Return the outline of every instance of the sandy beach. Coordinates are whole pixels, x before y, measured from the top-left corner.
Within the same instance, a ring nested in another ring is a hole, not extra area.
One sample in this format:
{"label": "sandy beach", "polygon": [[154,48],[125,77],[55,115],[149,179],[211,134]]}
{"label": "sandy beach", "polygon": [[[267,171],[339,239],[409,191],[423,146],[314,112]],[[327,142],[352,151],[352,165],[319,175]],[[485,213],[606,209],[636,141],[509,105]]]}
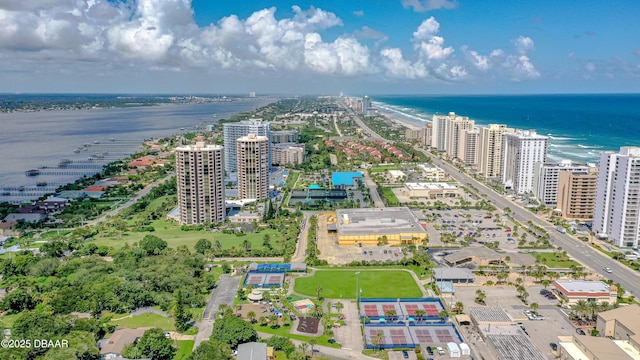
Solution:
{"label": "sandy beach", "polygon": [[391,122],[396,123],[409,129],[417,130],[422,129],[423,126],[420,126],[407,120],[403,119],[399,116],[390,111],[385,110],[383,109],[377,108],[378,112],[385,117],[391,121]]}

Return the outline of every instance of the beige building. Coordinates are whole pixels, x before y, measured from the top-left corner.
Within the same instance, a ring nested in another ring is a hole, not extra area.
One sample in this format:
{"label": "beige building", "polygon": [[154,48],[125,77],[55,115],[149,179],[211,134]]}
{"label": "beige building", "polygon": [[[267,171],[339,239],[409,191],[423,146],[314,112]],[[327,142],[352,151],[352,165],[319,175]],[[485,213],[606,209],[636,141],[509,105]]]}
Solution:
{"label": "beige building", "polygon": [[387,177],[390,181],[395,182],[399,182],[403,181],[407,178],[406,174],[402,171],[398,170],[389,170],[387,173]]}
{"label": "beige building", "polygon": [[637,343],[630,341],[616,340],[612,340],[608,338],[583,335],[573,335],[570,341],[560,341],[558,344],[558,351],[559,359],[566,360],[640,360],[640,353],[638,352]]}
{"label": "beige building", "polygon": [[593,218],[597,188],[597,168],[593,167],[589,172],[580,172],[560,171],[559,178],[557,198],[557,208],[561,210],[563,218],[567,219],[590,220]]}
{"label": "beige building", "polygon": [[640,349],[639,342],[640,344],[640,305],[636,304],[632,304],[603,312],[598,313],[596,328],[599,332],[599,336],[609,337],[618,340],[628,340],[633,341],[635,349]]}
{"label": "beige building", "polygon": [[428,164],[422,164],[418,166],[421,171],[423,176],[425,180],[430,181],[437,182],[445,180],[448,178],[447,174],[442,168],[436,167],[432,167]]}
{"label": "beige building", "polygon": [[380,243],[387,243],[391,245],[397,245],[409,243],[417,244],[427,237],[427,233],[424,227],[418,220],[411,210],[405,207],[400,207],[396,208],[377,208],[345,209],[337,210],[335,219],[337,232],[338,242],[340,246],[351,246],[355,245],[368,246],[376,245]]}
{"label": "beige building", "polygon": [[427,146],[431,146],[432,142],[433,131],[433,127],[432,123],[428,123],[425,125],[424,132],[424,136],[422,141],[422,145]]}
{"label": "beige building", "polygon": [[408,140],[416,140],[420,142],[422,142],[424,135],[424,129],[407,129],[405,132],[405,139]]}
{"label": "beige building", "polygon": [[470,166],[476,166],[478,162],[479,136],[479,130],[463,130],[460,134],[460,140],[458,146],[458,152],[457,150],[458,157],[465,165]]}
{"label": "beige building", "polygon": [[456,198],[460,196],[459,191],[457,187],[446,183],[406,183],[404,190],[409,198],[415,198],[440,199],[447,198]]}
{"label": "beige building", "polygon": [[269,145],[269,139],[265,136],[257,136],[253,134],[248,135],[237,139],[237,156],[238,178],[238,196],[242,199],[253,199],[260,200],[268,197],[269,163],[268,157]]}
{"label": "beige building", "polygon": [[224,174],[223,147],[216,145],[207,145],[203,142],[199,142],[194,145],[185,146],[176,148],[176,166],[178,197],[178,202],[180,210],[180,216],[179,220],[181,224],[201,224],[207,222],[223,222],[225,217]]}
{"label": "beige building", "polygon": [[488,127],[480,129],[478,157],[478,171],[486,178],[494,178],[499,177],[501,173],[502,159],[503,154],[502,150],[503,138],[503,133],[513,133],[515,130],[502,124],[489,124]]}
{"label": "beige building", "polygon": [[476,121],[470,119],[466,117],[455,116],[455,117],[448,119],[445,126],[446,127],[445,134],[445,152],[452,158],[460,158],[459,151],[460,144],[462,141],[462,133],[466,130],[473,130]]}
{"label": "beige building", "polygon": [[304,160],[305,148],[305,144],[285,143],[280,143],[276,144],[272,144],[272,165],[294,165],[301,164]]}

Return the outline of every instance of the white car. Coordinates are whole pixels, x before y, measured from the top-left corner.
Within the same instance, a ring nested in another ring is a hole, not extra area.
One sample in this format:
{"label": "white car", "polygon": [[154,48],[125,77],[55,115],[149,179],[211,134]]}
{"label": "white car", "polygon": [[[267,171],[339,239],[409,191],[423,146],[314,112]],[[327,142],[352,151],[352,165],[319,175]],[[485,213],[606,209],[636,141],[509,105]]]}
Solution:
{"label": "white car", "polygon": [[608,267],[604,267],[604,271],[608,273],[612,273],[612,269]]}

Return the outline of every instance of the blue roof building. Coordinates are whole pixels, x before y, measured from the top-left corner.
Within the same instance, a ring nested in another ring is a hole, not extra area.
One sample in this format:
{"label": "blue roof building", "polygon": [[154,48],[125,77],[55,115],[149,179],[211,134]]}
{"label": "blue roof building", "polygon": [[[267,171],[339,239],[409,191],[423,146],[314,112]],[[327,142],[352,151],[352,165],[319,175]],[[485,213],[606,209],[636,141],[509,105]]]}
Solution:
{"label": "blue roof building", "polygon": [[357,187],[356,179],[361,179],[364,175],[360,172],[332,172],[332,182],[334,187],[343,189],[346,188]]}

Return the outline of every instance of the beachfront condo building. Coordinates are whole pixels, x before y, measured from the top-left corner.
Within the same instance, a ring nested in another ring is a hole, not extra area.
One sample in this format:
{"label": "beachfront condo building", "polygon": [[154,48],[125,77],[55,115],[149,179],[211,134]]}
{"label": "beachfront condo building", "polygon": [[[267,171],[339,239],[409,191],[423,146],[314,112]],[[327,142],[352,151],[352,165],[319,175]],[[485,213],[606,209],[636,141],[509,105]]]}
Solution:
{"label": "beachfront condo building", "polygon": [[626,247],[637,247],[640,234],[640,147],[621,147],[619,153],[609,152],[602,152],[600,156],[595,209],[593,224],[593,229],[601,238],[607,238],[617,246]]}
{"label": "beachfront condo building", "polygon": [[563,170],[559,172],[559,177],[556,208],[561,211],[561,216],[566,219],[589,221],[593,219],[595,205],[597,182],[597,167],[590,167],[587,171],[581,172]]}
{"label": "beachfront condo building", "polygon": [[500,177],[503,160],[503,135],[506,133],[513,133],[515,130],[503,124],[489,124],[488,127],[484,127],[480,129],[480,133],[478,161],[478,172],[486,178],[488,179]]}
{"label": "beachfront condo building", "polygon": [[422,141],[422,145],[430,147],[432,143],[433,131],[433,124],[428,122],[425,126],[424,131],[424,136]]}
{"label": "beachfront condo building", "polygon": [[576,172],[583,173],[588,172],[590,167],[594,167],[596,165],[580,164],[575,164],[570,160],[561,160],[561,163],[540,163],[536,164],[534,176],[534,185],[533,192],[537,199],[541,204],[552,208],[556,208],[559,185],[559,177],[561,171]]}
{"label": "beachfront condo building", "polygon": [[189,145],[176,148],[176,168],[178,201],[180,213],[180,223],[184,225],[190,225],[206,223],[224,222],[225,216],[224,175],[223,147],[218,145],[208,145],[203,142],[198,142],[194,145]]}
{"label": "beachfront condo building", "polygon": [[269,138],[265,136],[257,136],[253,133],[237,139],[238,195],[240,199],[253,199],[260,200],[268,197],[269,165]]}
{"label": "beachfront condo building", "polygon": [[534,175],[536,163],[544,163],[547,155],[547,149],[548,137],[538,134],[533,130],[517,130],[513,133],[505,133],[503,136],[503,154],[502,181],[503,185],[506,190],[511,190],[517,193],[531,193],[534,186]]}
{"label": "beachfront condo building", "polygon": [[366,116],[370,116],[372,115],[371,113],[373,108],[371,100],[368,96],[365,95],[362,100],[362,114]]}
{"label": "beachfront condo building", "polygon": [[[271,132],[270,123],[262,121],[262,119],[251,119],[233,123],[225,123],[223,126],[224,148],[225,171],[232,173],[236,173],[238,169],[237,154],[237,140],[242,137],[252,134],[259,136],[265,136],[270,139]],[[271,146],[269,141],[268,162],[269,167],[271,164]]]}
{"label": "beachfront condo building", "polygon": [[447,115],[434,115],[432,122],[433,126],[432,133],[432,142],[431,146],[437,150],[446,152],[449,157],[453,158],[457,158],[458,147],[460,136],[460,132],[464,130],[472,130],[475,124],[475,120],[470,120],[468,117],[458,116],[453,112],[451,112]]}
{"label": "beachfront condo building", "polygon": [[479,134],[479,130],[476,129],[472,130],[467,129],[460,132],[460,136],[457,153],[459,158],[465,165],[475,167],[478,162]]}

